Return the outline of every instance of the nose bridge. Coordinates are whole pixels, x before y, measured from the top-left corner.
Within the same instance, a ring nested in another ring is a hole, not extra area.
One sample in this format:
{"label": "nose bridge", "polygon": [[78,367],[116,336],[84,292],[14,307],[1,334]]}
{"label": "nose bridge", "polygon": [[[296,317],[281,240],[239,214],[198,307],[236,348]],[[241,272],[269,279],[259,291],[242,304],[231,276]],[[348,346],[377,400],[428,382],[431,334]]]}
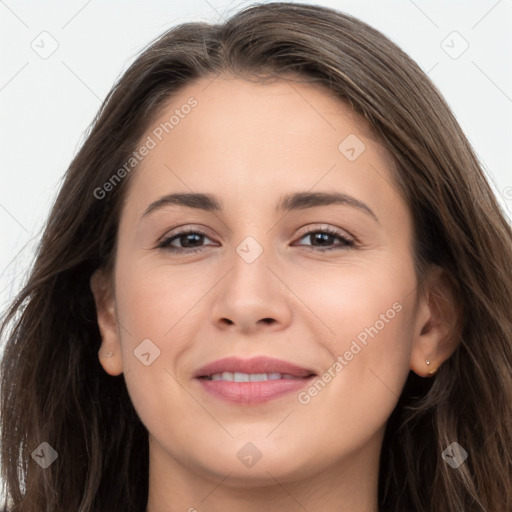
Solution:
{"label": "nose bridge", "polygon": [[[283,262],[278,258],[281,252],[279,244],[283,242],[279,236],[279,220],[273,216],[273,203],[269,195],[258,195],[259,200],[249,201],[239,208],[232,224],[232,236],[234,253],[230,259],[232,267],[232,278],[240,279],[244,282],[251,283],[255,290],[258,289],[262,294],[271,290],[278,294],[283,288],[279,280],[270,269],[283,274]],[[260,183],[254,186],[263,186]]]}
{"label": "nose bridge", "polygon": [[268,272],[264,264],[271,264],[268,257],[275,253],[273,249],[276,230],[271,230],[267,227],[269,222],[267,213],[269,206],[266,200],[262,200],[245,204],[237,211],[236,220],[233,224],[233,234],[235,257],[233,263],[235,266],[234,270],[241,272],[248,271],[250,276],[256,269],[256,274]]}
{"label": "nose bridge", "polygon": [[[259,233],[255,236],[250,234],[244,237],[242,241],[236,246],[235,251],[239,258],[247,265],[251,265],[257,261],[266,261],[269,250],[268,244],[269,242],[269,237],[267,237],[263,240],[263,234]],[[262,259],[263,253],[265,255]]]}
{"label": "nose bridge", "polygon": [[[267,267],[272,266],[269,256],[272,251],[269,246],[270,239],[266,237],[263,239],[262,231],[255,233],[253,229],[252,233],[245,236],[234,248],[234,253],[231,259],[231,263],[232,269],[228,278],[232,286],[235,285],[236,289],[230,292],[239,294],[243,297],[246,293],[250,294],[259,295],[268,293],[268,288],[275,288],[275,283],[271,283],[272,274]],[[259,300],[256,296],[253,300]]]}

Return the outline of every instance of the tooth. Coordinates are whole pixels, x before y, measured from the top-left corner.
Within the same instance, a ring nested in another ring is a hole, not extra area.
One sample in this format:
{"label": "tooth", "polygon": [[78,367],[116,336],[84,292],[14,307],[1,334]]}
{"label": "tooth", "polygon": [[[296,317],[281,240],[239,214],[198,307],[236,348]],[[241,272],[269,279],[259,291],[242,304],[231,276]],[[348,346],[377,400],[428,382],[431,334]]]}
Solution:
{"label": "tooth", "polygon": [[209,380],[217,381],[224,380],[222,381],[243,382],[252,382],[272,380],[287,379],[297,379],[298,377],[288,374],[283,374],[275,372],[271,373],[249,374],[241,372],[224,372],[222,373],[216,373],[209,376]]}
{"label": "tooth", "polygon": [[261,374],[250,374],[249,377],[249,381],[253,382],[258,381],[264,381],[268,380],[267,374],[263,373]]}

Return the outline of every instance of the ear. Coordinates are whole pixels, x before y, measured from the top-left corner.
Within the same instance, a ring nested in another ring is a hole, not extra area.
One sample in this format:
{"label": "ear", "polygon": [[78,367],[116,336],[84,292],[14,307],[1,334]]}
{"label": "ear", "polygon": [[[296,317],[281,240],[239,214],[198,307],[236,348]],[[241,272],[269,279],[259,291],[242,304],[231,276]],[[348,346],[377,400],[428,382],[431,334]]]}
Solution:
{"label": "ear", "polygon": [[448,272],[437,266],[431,269],[427,276],[419,294],[417,312],[410,364],[410,368],[418,375],[424,377],[429,377],[433,376],[442,363],[452,355],[460,341],[462,317],[462,308],[460,303],[457,299],[456,286]]}
{"label": "ear", "polygon": [[92,274],[90,281],[90,287],[95,300],[97,319],[99,328],[101,335],[102,341],[100,349],[98,353],[100,363],[107,373],[114,376],[119,375],[123,370],[120,336],[116,315],[114,287],[112,282],[104,273],[100,268]]}

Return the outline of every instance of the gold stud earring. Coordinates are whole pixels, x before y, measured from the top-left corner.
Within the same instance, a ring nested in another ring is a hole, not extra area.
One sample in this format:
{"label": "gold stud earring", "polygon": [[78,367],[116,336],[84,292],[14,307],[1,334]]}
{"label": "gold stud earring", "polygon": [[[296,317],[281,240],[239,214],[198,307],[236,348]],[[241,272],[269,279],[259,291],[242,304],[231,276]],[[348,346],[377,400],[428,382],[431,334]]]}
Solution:
{"label": "gold stud earring", "polygon": [[[437,372],[437,368],[434,369],[427,373],[430,375],[436,374],[435,373]],[[430,366],[431,362],[431,361],[427,359],[426,361],[425,361],[428,366]]]}

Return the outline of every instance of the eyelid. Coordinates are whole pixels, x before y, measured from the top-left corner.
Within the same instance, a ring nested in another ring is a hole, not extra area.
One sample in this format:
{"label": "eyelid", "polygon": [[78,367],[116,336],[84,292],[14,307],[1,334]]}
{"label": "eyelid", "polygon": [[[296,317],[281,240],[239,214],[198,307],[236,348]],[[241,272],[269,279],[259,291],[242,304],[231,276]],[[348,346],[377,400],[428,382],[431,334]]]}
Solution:
{"label": "eyelid", "polygon": [[304,236],[313,232],[317,232],[326,231],[337,234],[339,236],[344,236],[350,239],[356,243],[357,241],[356,237],[355,237],[347,231],[341,228],[335,227],[325,223],[320,225],[314,225],[309,224],[301,234],[300,237],[301,238]]}
{"label": "eyelid", "polygon": [[186,234],[191,232],[193,233],[198,232],[202,233],[210,238],[215,238],[211,234],[210,230],[204,226],[191,224],[187,224],[185,225],[177,226],[171,230],[164,233],[157,241],[157,245],[179,234],[180,235]]}

